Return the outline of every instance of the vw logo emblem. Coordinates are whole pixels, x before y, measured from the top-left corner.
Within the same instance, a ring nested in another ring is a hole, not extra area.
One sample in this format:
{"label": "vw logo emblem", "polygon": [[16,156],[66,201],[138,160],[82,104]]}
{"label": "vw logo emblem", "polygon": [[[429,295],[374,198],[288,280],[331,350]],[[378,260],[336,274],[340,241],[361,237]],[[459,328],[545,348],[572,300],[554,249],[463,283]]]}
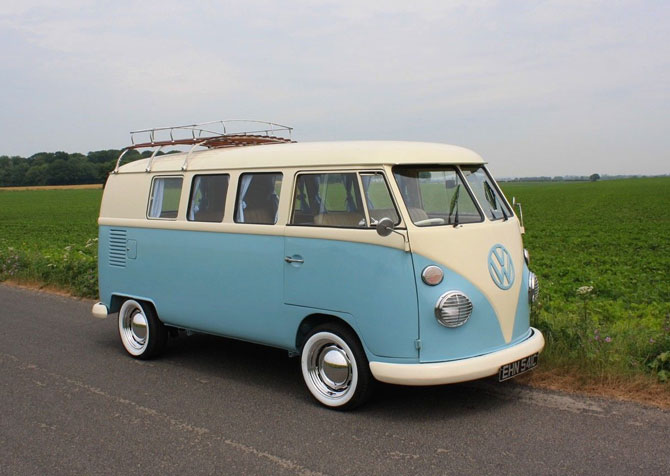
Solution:
{"label": "vw logo emblem", "polygon": [[515,277],[514,268],[511,256],[505,247],[500,244],[496,244],[491,249],[488,255],[488,267],[490,275],[493,281],[500,289],[507,290],[513,285]]}

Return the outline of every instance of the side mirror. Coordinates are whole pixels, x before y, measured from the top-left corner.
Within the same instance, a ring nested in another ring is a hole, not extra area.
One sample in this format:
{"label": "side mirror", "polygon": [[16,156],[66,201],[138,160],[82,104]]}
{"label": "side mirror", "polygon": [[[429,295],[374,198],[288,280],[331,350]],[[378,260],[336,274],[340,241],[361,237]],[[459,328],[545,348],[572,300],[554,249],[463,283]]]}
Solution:
{"label": "side mirror", "polygon": [[377,222],[376,226],[376,230],[379,235],[383,237],[389,236],[393,232],[394,228],[394,224],[393,220],[387,217],[384,217]]}

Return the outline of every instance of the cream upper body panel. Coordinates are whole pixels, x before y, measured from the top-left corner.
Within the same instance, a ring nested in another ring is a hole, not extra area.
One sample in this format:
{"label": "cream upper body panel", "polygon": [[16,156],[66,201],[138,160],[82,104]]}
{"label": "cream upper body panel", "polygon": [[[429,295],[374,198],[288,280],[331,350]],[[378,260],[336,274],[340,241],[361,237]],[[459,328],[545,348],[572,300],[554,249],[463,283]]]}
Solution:
{"label": "cream upper body panel", "polygon": [[[233,187],[229,187],[224,222],[232,222],[234,202],[237,191],[234,185],[241,173],[257,171],[274,171],[283,173],[283,183],[279,206],[278,224],[287,224],[289,216],[294,174],[302,171],[364,169],[387,170],[387,178],[391,181],[391,166],[398,164],[483,164],[483,160],[478,154],[465,148],[445,144],[391,141],[351,141],[347,142],[313,142],[214,149],[194,152],[169,154],[156,157],[151,163],[151,172],[146,171],[150,159],[140,159],[120,167],[119,172],[109,176],[102,199],[99,224],[112,224],[109,219],[122,219],[145,220],[144,226],[163,228],[182,227],[188,203],[191,178],[200,173],[229,173]],[[178,176],[184,179],[178,219],[180,225],[168,220],[146,220],[147,207],[151,182],[155,176]],[[181,169],[188,158],[188,165],[185,171]],[[200,227],[201,225],[193,223],[186,227]]]}
{"label": "cream upper body panel", "polygon": [[[434,143],[391,141],[348,141],[344,142],[312,142],[214,149],[192,152],[188,158],[188,170],[200,171],[267,168],[278,167],[346,167],[406,164],[481,164],[485,162],[477,153],[465,148],[451,145]],[[151,171],[157,173],[180,172],[189,153],[176,153],[156,157],[151,164]],[[141,159],[120,167],[119,174],[134,173],[145,173],[150,159]]]}

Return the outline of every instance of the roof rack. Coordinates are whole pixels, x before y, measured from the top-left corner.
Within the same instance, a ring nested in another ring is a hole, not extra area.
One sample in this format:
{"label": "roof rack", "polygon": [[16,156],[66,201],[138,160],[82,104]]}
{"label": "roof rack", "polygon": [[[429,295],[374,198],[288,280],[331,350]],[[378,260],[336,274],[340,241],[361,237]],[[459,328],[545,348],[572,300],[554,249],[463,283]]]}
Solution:
{"label": "roof rack", "polygon": [[131,131],[131,145],[123,148],[112,173],[118,173],[122,158],[130,150],[145,148],[156,148],[150,158],[145,171],[150,172],[155,157],[164,146],[175,146],[188,145],[192,146],[185,159],[181,169],[186,171],[191,154],[196,147],[218,148],[237,147],[268,144],[289,143],[296,142],[291,139],[292,127],[270,122],[251,120],[221,120],[196,124],[154,128]]}

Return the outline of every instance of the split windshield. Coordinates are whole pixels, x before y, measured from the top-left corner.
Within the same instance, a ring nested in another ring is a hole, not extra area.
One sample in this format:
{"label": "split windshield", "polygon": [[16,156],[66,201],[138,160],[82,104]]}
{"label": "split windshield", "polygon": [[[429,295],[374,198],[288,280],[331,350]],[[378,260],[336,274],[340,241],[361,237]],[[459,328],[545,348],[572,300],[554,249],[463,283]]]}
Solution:
{"label": "split windshield", "polygon": [[467,223],[482,222],[483,218],[468,189],[463,182],[455,167],[451,166],[400,166],[393,169],[395,178],[412,220],[415,225],[420,226],[457,225]]}
{"label": "split windshield", "polygon": [[484,213],[489,220],[505,220],[512,216],[512,212],[495,183],[483,166],[461,166],[460,168],[464,176],[477,199]]}
{"label": "split windshield", "polygon": [[505,220],[513,215],[507,203],[494,181],[484,167],[479,165],[467,166],[460,166],[460,173],[456,166],[398,166],[393,169],[395,178],[414,225],[421,226],[457,225],[484,221],[484,215],[489,220]]}

